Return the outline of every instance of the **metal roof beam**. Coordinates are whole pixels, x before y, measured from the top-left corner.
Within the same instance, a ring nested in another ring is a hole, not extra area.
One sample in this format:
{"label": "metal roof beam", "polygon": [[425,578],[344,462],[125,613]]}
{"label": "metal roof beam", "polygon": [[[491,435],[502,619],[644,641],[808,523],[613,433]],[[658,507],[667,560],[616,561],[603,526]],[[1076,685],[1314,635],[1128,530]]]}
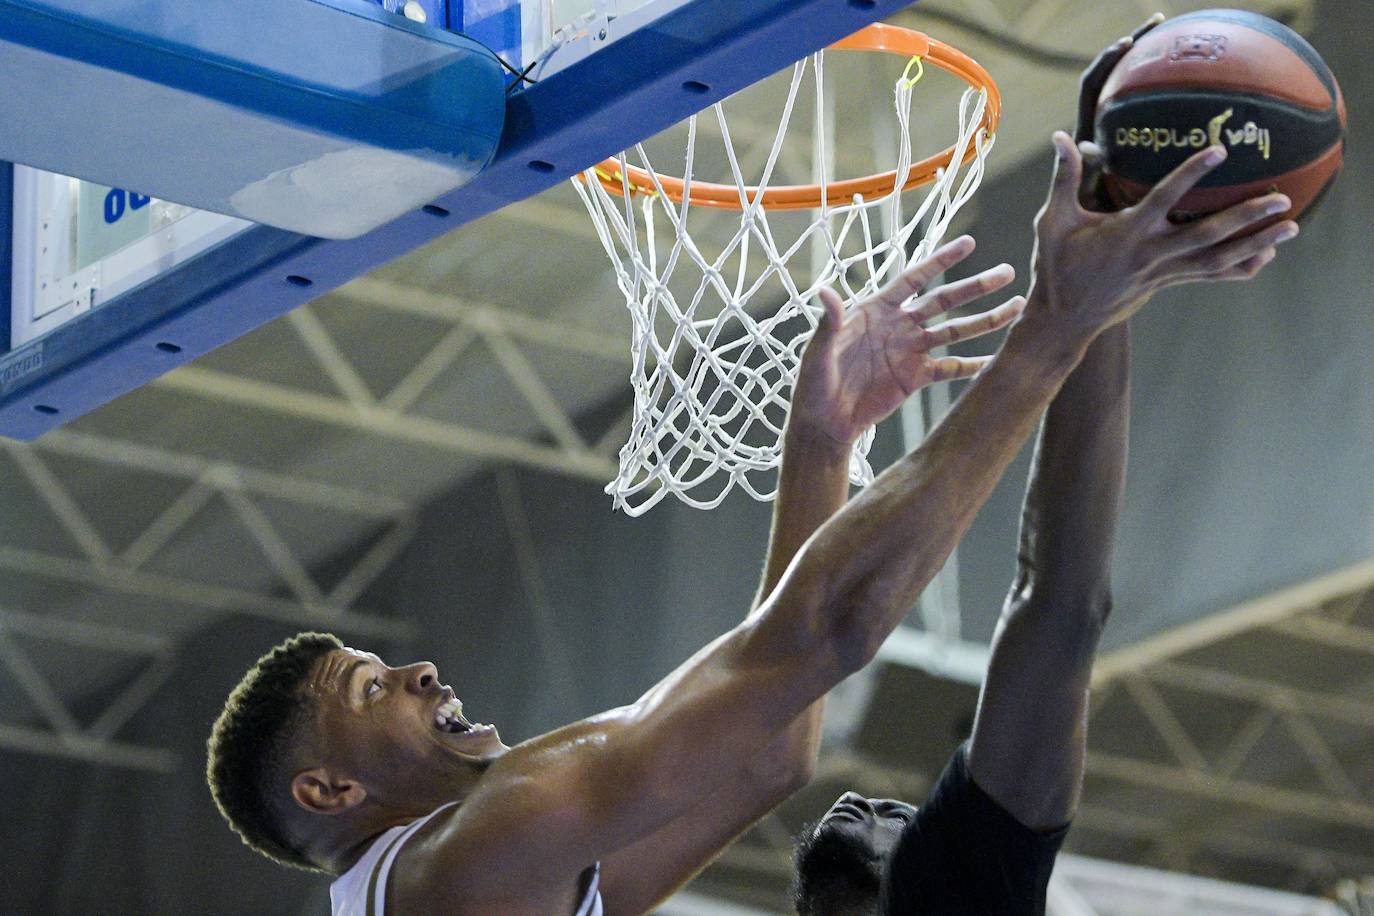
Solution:
{"label": "metal roof beam", "polygon": [[64,736],[21,726],[0,724],[0,749],[64,758],[102,765],[125,768],[159,774],[172,774],[178,769],[178,757],[173,753],[166,750],[79,736]]}
{"label": "metal roof beam", "polygon": [[1187,769],[1114,755],[1090,751],[1086,763],[1086,772],[1095,777],[1120,781],[1188,796],[1200,797],[1238,806],[1291,816],[1299,816],[1329,823],[1347,825],[1367,830],[1374,828],[1374,806],[1364,802],[1214,775],[1204,771]]}
{"label": "metal roof beam", "polygon": [[187,609],[216,616],[235,613],[280,623],[306,627],[331,627],[350,633],[379,639],[401,641],[413,639],[419,631],[413,622],[387,618],[364,612],[330,607],[310,607],[287,598],[145,572],[114,567],[98,567],[87,561],[9,546],[0,546],[0,567],[23,573],[85,585],[111,592],[173,602]]}
{"label": "metal roof beam", "polygon": [[617,475],[616,464],[590,451],[577,452],[380,408],[359,409],[344,401],[271,383],[188,366],[159,379],[154,385],[194,396],[220,400],[268,412],[357,431],[365,434],[487,460],[506,461],[534,468],[603,482]]}
{"label": "metal roof beam", "polygon": [[1300,710],[1308,714],[1374,729],[1374,707],[1367,703],[1338,696],[1279,684],[1256,677],[1178,662],[1166,662],[1150,667],[1148,675],[1152,681],[1233,699],[1249,701],[1279,712]]}
{"label": "metal roof beam", "polygon": [[1286,589],[1248,601],[1190,623],[1172,629],[1101,657],[1094,669],[1093,686],[1098,686],[1105,681],[1257,628],[1275,625],[1293,616],[1355,591],[1374,587],[1374,559],[1370,559]]}
{"label": "metal roof beam", "polygon": [[107,651],[113,651],[137,654],[154,654],[170,650],[173,646],[172,641],[160,635],[139,632],[117,627],[0,608],[0,629],[34,638]]}
{"label": "metal roof beam", "polygon": [[354,301],[378,308],[471,326],[475,330],[499,329],[517,340],[576,354],[594,357],[627,367],[632,362],[628,321],[619,333],[595,332],[514,312],[510,309],[460,298],[382,279],[363,277],[330,294],[331,297]]}
{"label": "metal roof beam", "polygon": [[372,517],[392,517],[405,512],[408,506],[397,498],[240,466],[220,460],[167,450],[143,444],[79,432],[69,428],[52,431],[26,447],[40,451],[58,454],[190,480],[198,480],[213,472],[229,472],[223,476],[227,486],[236,486],[258,495]]}

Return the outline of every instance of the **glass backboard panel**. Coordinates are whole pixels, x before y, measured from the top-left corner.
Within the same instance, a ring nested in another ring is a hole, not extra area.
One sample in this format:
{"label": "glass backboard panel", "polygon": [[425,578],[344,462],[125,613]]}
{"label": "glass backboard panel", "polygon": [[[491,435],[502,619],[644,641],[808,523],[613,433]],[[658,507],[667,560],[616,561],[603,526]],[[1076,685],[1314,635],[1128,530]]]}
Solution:
{"label": "glass backboard panel", "polygon": [[[515,201],[526,199],[869,24],[910,5],[904,0],[514,0],[467,0],[276,0],[204,5],[167,0],[94,4],[79,0],[0,0],[0,67],[41,60],[62,80],[17,71],[13,84],[48,90],[52,105],[23,96],[0,136],[27,138],[40,151],[104,148],[138,147],[143,121],[107,117],[133,79],[149,98],[174,98],[192,113],[232,101],[188,141],[184,155],[219,154],[241,134],[238,123],[251,114],[254,125],[276,124],[284,105],[301,103],[284,121],[293,136],[348,124],[386,125],[372,140],[424,139],[434,116],[451,116],[452,98],[439,84],[401,93],[394,78],[368,81],[365,118],[352,118],[357,100],[318,94],[296,79],[269,99],[258,91],[269,72],[297,73],[304,62],[337,77],[383,38],[405,39],[386,60],[397,65],[391,76],[464,76],[414,65],[442,53],[492,63],[472,42],[497,51],[513,47],[532,72],[500,92],[499,69],[491,68],[504,118],[490,161],[465,185],[442,193],[410,194],[383,223],[360,237],[316,237],[158,206],[119,189],[154,185],[132,179],[131,160],[48,166],[55,171],[88,175],[107,186],[89,188],[0,161],[0,269],[12,268],[13,277],[0,276],[0,436],[30,440],[409,251]],[[102,29],[87,32],[79,48],[65,20],[35,14],[41,7],[85,20],[116,17],[159,53],[130,55],[128,41],[108,42]],[[68,127],[52,115],[73,108],[59,88],[76,84],[100,91],[91,116]],[[192,45],[167,31],[172,19],[208,43],[209,55],[183,54]],[[478,20],[496,17],[490,24],[515,44],[480,39]],[[206,208],[205,187],[190,185],[186,194],[162,193]],[[11,162],[43,162],[14,144]],[[224,68],[239,59],[258,61],[265,69]],[[455,43],[466,11],[473,34]],[[283,29],[287,21],[312,23],[311,29]],[[411,171],[381,172],[388,177],[412,178]],[[347,207],[377,215],[349,197]]]}
{"label": "glass backboard panel", "polygon": [[162,201],[142,195],[22,166],[15,166],[14,191],[10,350],[36,339],[145,282],[174,269],[196,255],[254,225],[248,222]]}

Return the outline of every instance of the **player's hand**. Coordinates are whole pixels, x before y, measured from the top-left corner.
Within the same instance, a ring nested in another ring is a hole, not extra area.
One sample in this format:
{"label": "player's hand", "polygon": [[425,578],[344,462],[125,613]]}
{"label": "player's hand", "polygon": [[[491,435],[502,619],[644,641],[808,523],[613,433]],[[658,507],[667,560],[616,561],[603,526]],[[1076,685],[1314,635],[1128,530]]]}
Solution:
{"label": "player's hand", "polygon": [[1084,167],[1080,151],[1065,132],[1056,132],[1053,139],[1058,156],[1049,198],[1037,217],[1029,315],[1049,315],[1066,321],[1068,328],[1092,336],[1133,315],[1156,290],[1187,282],[1251,279],[1275,256],[1276,246],[1298,235],[1297,223],[1286,221],[1238,238],[1249,228],[1289,208],[1289,198],[1277,193],[1258,197],[1190,223],[1176,225],[1167,217],[1186,193],[1226,158],[1225,148],[1215,146],[1193,155],[1152,189],[1140,203],[1116,213],[1088,211],[1077,199]]}
{"label": "player's hand", "polygon": [[1112,71],[1138,40],[1165,20],[1164,13],[1155,13],[1132,33],[1121,38],[1100,53],[1080,76],[1077,121],[1074,137],[1084,158],[1084,169],[1079,200],[1086,209],[1105,212],[1114,209],[1103,188],[1101,175],[1105,162],[1105,153],[1094,143],[1097,106],[1103,88]]}
{"label": "player's hand", "polygon": [[840,296],[826,288],[819,295],[825,311],[802,359],[789,418],[789,433],[803,429],[822,434],[844,447],[852,444],[866,429],[890,415],[910,394],[932,383],[970,377],[987,365],[993,357],[934,357],[931,352],[937,348],[986,334],[1008,325],[1020,314],[1026,301],[1018,296],[986,312],[927,325],[934,319],[1010,284],[1016,272],[1006,263],[966,279],[926,289],[937,276],[964,260],[975,248],[974,240],[966,235],[947,244],[913,266],[874,297],[857,303],[846,316]]}

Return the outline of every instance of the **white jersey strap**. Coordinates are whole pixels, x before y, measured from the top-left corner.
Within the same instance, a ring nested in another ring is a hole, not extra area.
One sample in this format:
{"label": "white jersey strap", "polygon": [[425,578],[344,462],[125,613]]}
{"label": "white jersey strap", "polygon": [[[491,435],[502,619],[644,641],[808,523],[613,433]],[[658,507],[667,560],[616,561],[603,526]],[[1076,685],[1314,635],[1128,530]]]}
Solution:
{"label": "white jersey strap", "polygon": [[573,916],[604,916],[603,903],[599,893],[600,868],[599,863],[592,866],[585,871],[580,882],[580,905]]}
{"label": "white jersey strap", "polygon": [[404,844],[430,820],[438,814],[457,803],[444,805],[422,818],[412,823],[392,841],[375,868],[368,889],[368,916],[384,916],[387,884],[391,870],[396,858]]}

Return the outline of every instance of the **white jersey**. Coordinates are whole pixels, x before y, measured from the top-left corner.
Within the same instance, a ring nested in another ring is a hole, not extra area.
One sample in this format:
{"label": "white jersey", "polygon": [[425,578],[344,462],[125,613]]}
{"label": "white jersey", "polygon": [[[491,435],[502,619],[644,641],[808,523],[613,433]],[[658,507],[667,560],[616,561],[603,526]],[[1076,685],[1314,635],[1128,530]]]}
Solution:
{"label": "white jersey", "polygon": [[[391,828],[381,834],[351,868],[332,883],[330,890],[332,916],[385,916],[385,902],[387,883],[396,857],[405,843],[431,819],[455,803],[450,803],[411,823]],[[583,891],[573,916],[604,916],[602,900],[599,891],[599,865],[594,865],[585,872],[581,881]]]}

